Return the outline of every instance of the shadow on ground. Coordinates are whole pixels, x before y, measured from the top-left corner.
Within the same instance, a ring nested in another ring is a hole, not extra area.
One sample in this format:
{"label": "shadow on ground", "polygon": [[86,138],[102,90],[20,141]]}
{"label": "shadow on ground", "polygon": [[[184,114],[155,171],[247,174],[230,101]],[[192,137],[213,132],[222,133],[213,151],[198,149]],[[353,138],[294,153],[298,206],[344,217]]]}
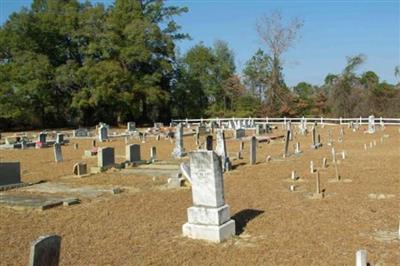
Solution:
{"label": "shadow on ground", "polygon": [[249,209],[245,209],[240,211],[233,216],[232,217],[233,220],[235,220],[236,228],[236,235],[241,235],[239,234],[243,233],[244,229],[249,221],[250,221],[265,212],[262,210]]}

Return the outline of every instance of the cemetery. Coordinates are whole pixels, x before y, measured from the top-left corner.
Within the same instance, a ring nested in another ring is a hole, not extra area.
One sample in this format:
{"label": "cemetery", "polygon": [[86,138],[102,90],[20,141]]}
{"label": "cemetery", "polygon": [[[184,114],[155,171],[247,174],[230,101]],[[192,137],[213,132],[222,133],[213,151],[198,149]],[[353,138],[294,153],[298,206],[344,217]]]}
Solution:
{"label": "cemetery", "polygon": [[41,266],[166,265],[313,265],[400,266],[400,0],[269,1],[223,0],[202,1],[152,0],[0,0],[0,266],[17,265]]}
{"label": "cemetery", "polygon": [[[97,128],[87,128],[84,135],[74,130],[63,130],[63,143],[42,141],[43,145],[10,148],[6,141],[16,134],[3,132],[0,142],[0,236],[3,241],[1,259],[5,264],[22,265],[34,259],[29,245],[40,236],[39,242],[53,243],[45,255],[60,261],[61,265],[148,264],[258,264],[277,265],[288,264],[327,265],[334,261],[338,264],[352,265],[356,255],[377,265],[395,265],[398,260],[400,239],[399,209],[400,195],[399,164],[400,126],[397,121],[370,117],[350,120],[289,118],[273,119],[266,118],[226,119],[211,119],[173,120],[169,126],[157,124],[152,128],[132,127],[132,122],[119,128],[101,124]],[[28,143],[40,137],[42,132],[23,132]],[[87,150],[92,152],[92,156],[84,156]],[[55,264],[32,264],[37,265],[59,265]]]}

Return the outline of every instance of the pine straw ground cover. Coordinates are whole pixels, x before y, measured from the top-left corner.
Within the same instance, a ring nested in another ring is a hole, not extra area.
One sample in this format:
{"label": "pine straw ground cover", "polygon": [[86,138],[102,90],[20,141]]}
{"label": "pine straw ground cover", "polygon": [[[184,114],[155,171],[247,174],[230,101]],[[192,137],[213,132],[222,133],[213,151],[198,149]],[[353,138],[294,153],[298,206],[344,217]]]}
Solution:
{"label": "pine straw ground cover", "polygon": [[[395,239],[400,219],[400,134],[397,127],[387,127],[383,133],[379,129],[372,135],[362,133],[365,128],[355,132],[345,128],[344,142],[338,144],[339,127],[319,128],[324,146],[318,150],[310,149],[311,136],[296,135],[289,149],[297,141],[301,142],[302,155],[282,159],[283,144],[281,140],[258,144],[257,165],[249,166],[249,144],[245,144],[243,159],[233,161],[234,170],[225,174],[225,198],[231,209],[231,214],[236,221],[238,235],[220,245],[181,237],[181,227],[187,220],[186,209],[191,206],[191,188],[163,189],[166,178],[154,179],[145,176],[123,175],[116,170],[84,178],[66,178],[72,171],[73,163],[82,160],[83,150],[90,147],[90,140],[73,141],[63,148],[64,163],[55,164],[52,149],[0,151],[1,161],[17,160],[21,162],[23,182],[35,182],[41,180],[68,183],[72,186],[88,185],[124,187],[125,191],[117,195],[107,195],[93,199],[82,199],[81,204],[68,207],[59,207],[40,212],[31,210],[16,210],[0,205],[0,265],[26,265],[28,261],[30,242],[43,234],[59,234],[62,238],[61,265],[354,265],[356,251],[364,247],[368,252],[368,259],[375,265],[400,265],[400,241]],[[320,167],[323,156],[328,158],[328,168],[321,171],[321,184],[327,195],[323,200],[310,200],[307,195],[315,190],[315,178],[310,172],[309,162],[313,159],[315,167]],[[339,170],[342,177],[346,182],[331,182],[335,173],[331,161],[331,147],[326,145],[328,128],[333,128],[334,144],[337,152],[346,151],[348,157],[344,160],[340,159]],[[167,140],[156,141],[152,139],[141,145],[142,158],[149,159],[150,147],[156,145],[159,159],[168,160],[174,145]],[[124,140],[120,139],[99,145],[116,147],[117,162],[124,161]],[[227,139],[228,150],[232,157],[239,148],[239,141]],[[184,137],[185,149],[194,149],[194,137]],[[301,178],[294,182],[290,180],[290,172],[295,169]],[[97,164],[95,159],[85,159],[89,167]],[[297,192],[288,192],[291,184],[297,185]],[[378,145],[370,150],[369,143],[375,139]],[[384,199],[377,199],[370,194],[390,196]],[[73,150],[73,142],[79,142],[79,150]],[[272,161],[264,162],[267,155],[272,155]],[[380,139],[384,134],[389,136],[381,143]],[[368,144],[368,150],[364,152],[364,143]],[[275,133],[281,134],[280,127]]]}

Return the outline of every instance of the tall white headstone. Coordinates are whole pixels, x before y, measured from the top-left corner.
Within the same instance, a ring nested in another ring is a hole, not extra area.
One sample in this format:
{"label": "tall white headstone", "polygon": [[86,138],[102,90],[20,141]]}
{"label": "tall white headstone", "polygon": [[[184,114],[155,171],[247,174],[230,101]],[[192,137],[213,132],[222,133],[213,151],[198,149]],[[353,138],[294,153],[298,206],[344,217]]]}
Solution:
{"label": "tall white headstone", "polygon": [[235,221],[230,218],[229,206],[225,204],[224,195],[223,173],[222,172],[220,157],[213,151],[202,150],[189,153],[190,161],[190,170],[193,202],[193,206],[187,209],[188,217],[188,222],[182,226],[183,235],[191,238],[207,240],[215,242],[220,242],[235,234]]}
{"label": "tall white headstone", "polygon": [[375,118],[372,114],[370,117],[369,115],[368,122],[368,133],[372,134],[375,133]]}
{"label": "tall white headstone", "polygon": [[180,123],[176,126],[175,139],[175,147],[172,153],[172,156],[175,158],[180,158],[185,156],[186,154],[183,147],[183,128],[181,123]]}

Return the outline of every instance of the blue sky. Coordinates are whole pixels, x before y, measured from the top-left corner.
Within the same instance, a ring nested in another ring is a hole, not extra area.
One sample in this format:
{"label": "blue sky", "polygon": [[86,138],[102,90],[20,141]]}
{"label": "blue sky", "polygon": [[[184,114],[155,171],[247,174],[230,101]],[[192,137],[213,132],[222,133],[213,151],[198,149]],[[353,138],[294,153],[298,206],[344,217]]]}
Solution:
{"label": "blue sky", "polygon": [[[235,54],[237,67],[239,72],[258,48],[265,48],[259,40],[255,28],[257,18],[272,11],[279,10],[285,18],[301,17],[304,21],[304,26],[301,31],[301,37],[296,43],[284,56],[284,73],[287,84],[291,86],[303,81],[315,84],[321,84],[328,73],[339,73],[346,63],[346,56],[355,55],[361,53],[366,55],[367,60],[358,72],[369,70],[375,71],[382,79],[392,83],[396,82],[394,75],[394,69],[396,65],[400,65],[400,0],[340,0],[332,1],[328,0],[288,1],[224,0],[171,0],[166,2],[172,5],[187,6],[190,11],[175,20],[183,27],[183,31],[190,34],[193,40],[178,42],[181,53],[202,40],[207,45],[212,45],[216,39],[220,39],[228,42]],[[29,6],[32,0],[0,0],[0,23],[2,24],[13,11],[17,11],[23,6]],[[102,2],[109,4],[111,0],[97,0],[91,2]]]}

